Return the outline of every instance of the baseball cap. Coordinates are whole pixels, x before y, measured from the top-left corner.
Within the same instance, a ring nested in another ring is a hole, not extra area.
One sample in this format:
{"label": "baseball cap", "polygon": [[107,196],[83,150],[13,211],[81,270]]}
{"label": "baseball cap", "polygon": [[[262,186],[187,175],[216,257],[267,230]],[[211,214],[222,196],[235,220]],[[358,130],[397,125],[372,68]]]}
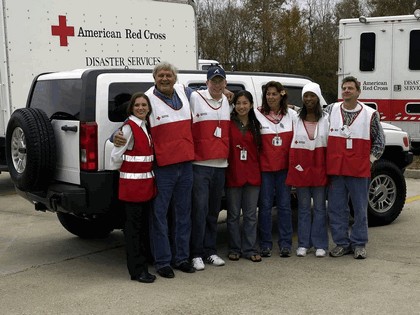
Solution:
{"label": "baseball cap", "polygon": [[213,78],[217,76],[220,76],[226,79],[226,75],[224,69],[218,66],[212,66],[214,67],[210,67],[207,72],[207,80],[211,80]]}

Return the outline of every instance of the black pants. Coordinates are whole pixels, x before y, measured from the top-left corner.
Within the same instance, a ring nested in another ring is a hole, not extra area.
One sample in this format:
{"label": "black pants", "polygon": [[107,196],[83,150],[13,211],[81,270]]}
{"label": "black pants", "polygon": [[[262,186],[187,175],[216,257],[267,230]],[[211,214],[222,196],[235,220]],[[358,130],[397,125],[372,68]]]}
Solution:
{"label": "black pants", "polygon": [[127,265],[130,275],[133,276],[139,275],[143,271],[148,271],[148,265],[147,258],[149,246],[148,219],[151,205],[150,202],[138,203],[125,202],[125,213],[126,217],[125,222],[124,233],[126,245]]}

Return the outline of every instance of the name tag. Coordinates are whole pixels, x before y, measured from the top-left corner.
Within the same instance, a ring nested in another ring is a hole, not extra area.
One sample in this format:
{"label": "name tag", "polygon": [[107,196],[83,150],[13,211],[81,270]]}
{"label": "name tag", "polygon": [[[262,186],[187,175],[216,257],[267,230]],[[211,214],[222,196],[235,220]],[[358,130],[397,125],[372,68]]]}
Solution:
{"label": "name tag", "polygon": [[274,136],[276,137],[273,137],[272,141],[272,145],[275,146],[281,146],[282,144],[282,139],[278,136]]}
{"label": "name tag", "polygon": [[347,140],[346,138],[346,149],[352,149],[353,145],[352,147],[352,139],[348,138]]}
{"label": "name tag", "polygon": [[216,127],[215,131],[214,132],[214,136],[220,138],[221,138],[222,134],[222,129],[220,127]]}

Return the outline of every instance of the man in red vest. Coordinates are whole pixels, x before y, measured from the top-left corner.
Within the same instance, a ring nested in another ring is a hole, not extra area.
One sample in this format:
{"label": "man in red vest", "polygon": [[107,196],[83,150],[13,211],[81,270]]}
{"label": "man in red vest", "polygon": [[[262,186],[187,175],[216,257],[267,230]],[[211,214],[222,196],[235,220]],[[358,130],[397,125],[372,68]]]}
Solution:
{"label": "man in red vest", "polygon": [[[149,118],[151,135],[153,139],[156,163],[154,170],[158,192],[154,200],[150,230],[151,248],[154,259],[154,264],[158,274],[165,278],[174,278],[175,275],[171,266],[186,273],[192,273],[196,271],[190,262],[191,208],[193,177],[192,162],[195,158],[194,143],[192,133],[192,127],[191,110],[189,101],[193,90],[177,83],[177,69],[171,64],[167,62],[160,62],[153,70],[155,85],[145,93],[150,99],[152,111]],[[114,144],[118,146],[125,145],[126,139],[119,133],[115,133]],[[167,216],[170,208],[172,212],[172,239],[170,240]],[[224,93],[231,97],[232,93],[224,89]]]}
{"label": "man in red vest", "polygon": [[[365,259],[367,254],[365,246],[368,241],[368,224],[367,220],[368,192],[372,164],[382,155],[385,147],[385,138],[378,112],[357,100],[361,92],[360,84],[356,78],[351,76],[343,79],[342,84],[342,95],[343,101],[329,105],[326,109],[330,116],[330,126],[327,147],[327,173],[330,177],[330,184],[328,190],[328,211],[331,234],[336,247],[330,251],[330,256],[337,257],[353,253],[355,259]],[[349,197],[354,211],[354,222],[349,232]]]}
{"label": "man in red vest", "polygon": [[203,270],[205,266],[203,260],[212,265],[221,266],[225,264],[224,260],[218,256],[216,248],[217,224],[225,180],[225,173],[229,151],[229,133],[230,111],[228,99],[223,93],[226,87],[226,75],[224,69],[218,66],[213,66],[208,69],[207,76],[207,89],[192,92],[190,100],[193,122],[192,127],[195,151],[195,156],[193,164],[192,216],[191,254],[193,267],[197,270]]}
{"label": "man in red vest", "polygon": [[[145,93],[150,99],[152,111],[149,119],[151,136],[153,140],[156,165],[154,167],[157,189],[157,195],[153,201],[153,210],[151,216],[150,236],[151,248],[154,259],[154,264],[158,274],[165,278],[174,278],[175,275],[171,266],[189,274],[195,272],[190,262],[190,252],[189,248],[191,229],[191,194],[193,179],[192,164],[191,162],[194,158],[194,146],[191,128],[191,113],[189,100],[192,90],[176,83],[177,79],[177,70],[171,63],[163,62],[155,66],[153,73],[155,84]],[[116,146],[124,145],[126,139],[118,132],[113,140]],[[170,209],[172,213],[172,233],[173,237],[170,242],[169,230],[167,218]]]}

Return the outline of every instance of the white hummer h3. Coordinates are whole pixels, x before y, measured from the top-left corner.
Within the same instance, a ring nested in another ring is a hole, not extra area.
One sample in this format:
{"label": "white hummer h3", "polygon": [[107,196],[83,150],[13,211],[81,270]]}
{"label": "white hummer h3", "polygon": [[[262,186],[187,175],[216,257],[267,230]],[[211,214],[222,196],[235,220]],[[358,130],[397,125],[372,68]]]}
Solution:
{"label": "white hummer h3", "polygon": [[[145,91],[154,84],[151,70],[107,69],[83,69],[71,71],[42,74],[34,79],[28,98],[26,107],[15,110],[8,123],[6,135],[6,158],[9,172],[19,194],[34,204],[36,210],[49,211],[56,213],[62,225],[70,232],[83,238],[106,237],[112,230],[123,228],[122,212],[118,199],[118,172],[110,169],[109,159],[113,144],[109,140],[110,135],[119,128],[126,118],[125,109],[132,94],[139,91]],[[404,207],[406,195],[406,182],[403,174],[405,169],[412,161],[412,157],[408,135],[397,127],[385,124],[386,148],[382,158],[374,163],[369,191],[369,225],[387,225],[396,219]],[[227,72],[228,89],[235,91],[246,89],[253,94],[255,106],[261,106],[262,86],[270,80],[276,80],[282,83],[288,91],[290,104],[301,105],[301,88],[311,80],[306,77],[293,75],[262,73]],[[177,81],[194,89],[206,85],[206,71],[179,71]]]}

